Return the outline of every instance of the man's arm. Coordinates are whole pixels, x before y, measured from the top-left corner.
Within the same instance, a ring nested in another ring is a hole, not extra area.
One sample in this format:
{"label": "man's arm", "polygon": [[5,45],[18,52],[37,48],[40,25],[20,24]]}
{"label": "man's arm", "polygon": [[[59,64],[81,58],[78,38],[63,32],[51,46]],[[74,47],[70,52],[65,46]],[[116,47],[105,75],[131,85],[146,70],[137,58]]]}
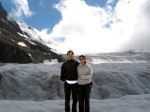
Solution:
{"label": "man's arm", "polygon": [[61,67],[60,78],[61,81],[65,81],[65,71],[64,62]]}

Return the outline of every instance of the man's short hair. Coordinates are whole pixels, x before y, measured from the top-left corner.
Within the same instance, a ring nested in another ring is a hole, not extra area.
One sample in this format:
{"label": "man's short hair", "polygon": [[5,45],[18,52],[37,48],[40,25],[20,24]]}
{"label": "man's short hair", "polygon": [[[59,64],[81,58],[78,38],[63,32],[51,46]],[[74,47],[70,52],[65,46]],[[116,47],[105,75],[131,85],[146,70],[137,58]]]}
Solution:
{"label": "man's short hair", "polygon": [[74,56],[74,52],[71,50],[70,49],[67,53],[67,56],[71,51]]}

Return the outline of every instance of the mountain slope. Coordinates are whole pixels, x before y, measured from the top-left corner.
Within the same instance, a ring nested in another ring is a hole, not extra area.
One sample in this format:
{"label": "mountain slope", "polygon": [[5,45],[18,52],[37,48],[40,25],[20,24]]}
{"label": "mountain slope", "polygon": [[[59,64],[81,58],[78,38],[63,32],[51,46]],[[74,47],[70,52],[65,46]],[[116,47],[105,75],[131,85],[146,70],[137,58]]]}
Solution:
{"label": "mountain slope", "polygon": [[[42,63],[46,60],[52,61],[50,60],[54,59],[58,59],[56,60],[61,61],[63,60],[62,56],[50,50],[52,49],[42,43],[32,38],[27,38],[20,35],[25,35],[28,37],[31,35],[27,33],[29,32],[25,32],[21,30],[19,26],[7,13],[3,7],[1,3],[0,4],[0,62],[9,63]],[[37,38],[36,36],[35,38]]]}

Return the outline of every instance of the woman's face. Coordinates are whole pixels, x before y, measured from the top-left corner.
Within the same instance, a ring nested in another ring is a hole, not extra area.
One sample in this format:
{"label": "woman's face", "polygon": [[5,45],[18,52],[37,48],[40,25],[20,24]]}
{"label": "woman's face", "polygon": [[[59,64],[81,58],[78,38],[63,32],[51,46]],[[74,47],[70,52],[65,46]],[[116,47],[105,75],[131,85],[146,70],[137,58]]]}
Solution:
{"label": "woman's face", "polygon": [[86,60],[82,57],[80,57],[79,60],[81,65],[84,65]]}

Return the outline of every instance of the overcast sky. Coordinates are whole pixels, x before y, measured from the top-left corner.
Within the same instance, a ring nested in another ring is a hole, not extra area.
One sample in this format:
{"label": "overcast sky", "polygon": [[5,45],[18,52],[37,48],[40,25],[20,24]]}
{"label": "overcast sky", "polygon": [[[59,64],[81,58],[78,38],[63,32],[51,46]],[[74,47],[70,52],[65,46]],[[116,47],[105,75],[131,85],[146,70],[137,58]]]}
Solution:
{"label": "overcast sky", "polygon": [[141,49],[150,49],[150,32],[148,31],[150,27],[150,0],[1,0],[4,7],[14,19],[18,21],[23,22],[41,31],[44,40],[49,41],[47,40],[52,40],[56,41],[59,45],[61,49],[65,52],[70,49],[74,50],[75,52],[80,54],[83,53],[91,53],[108,52],[112,52],[128,50]]}

